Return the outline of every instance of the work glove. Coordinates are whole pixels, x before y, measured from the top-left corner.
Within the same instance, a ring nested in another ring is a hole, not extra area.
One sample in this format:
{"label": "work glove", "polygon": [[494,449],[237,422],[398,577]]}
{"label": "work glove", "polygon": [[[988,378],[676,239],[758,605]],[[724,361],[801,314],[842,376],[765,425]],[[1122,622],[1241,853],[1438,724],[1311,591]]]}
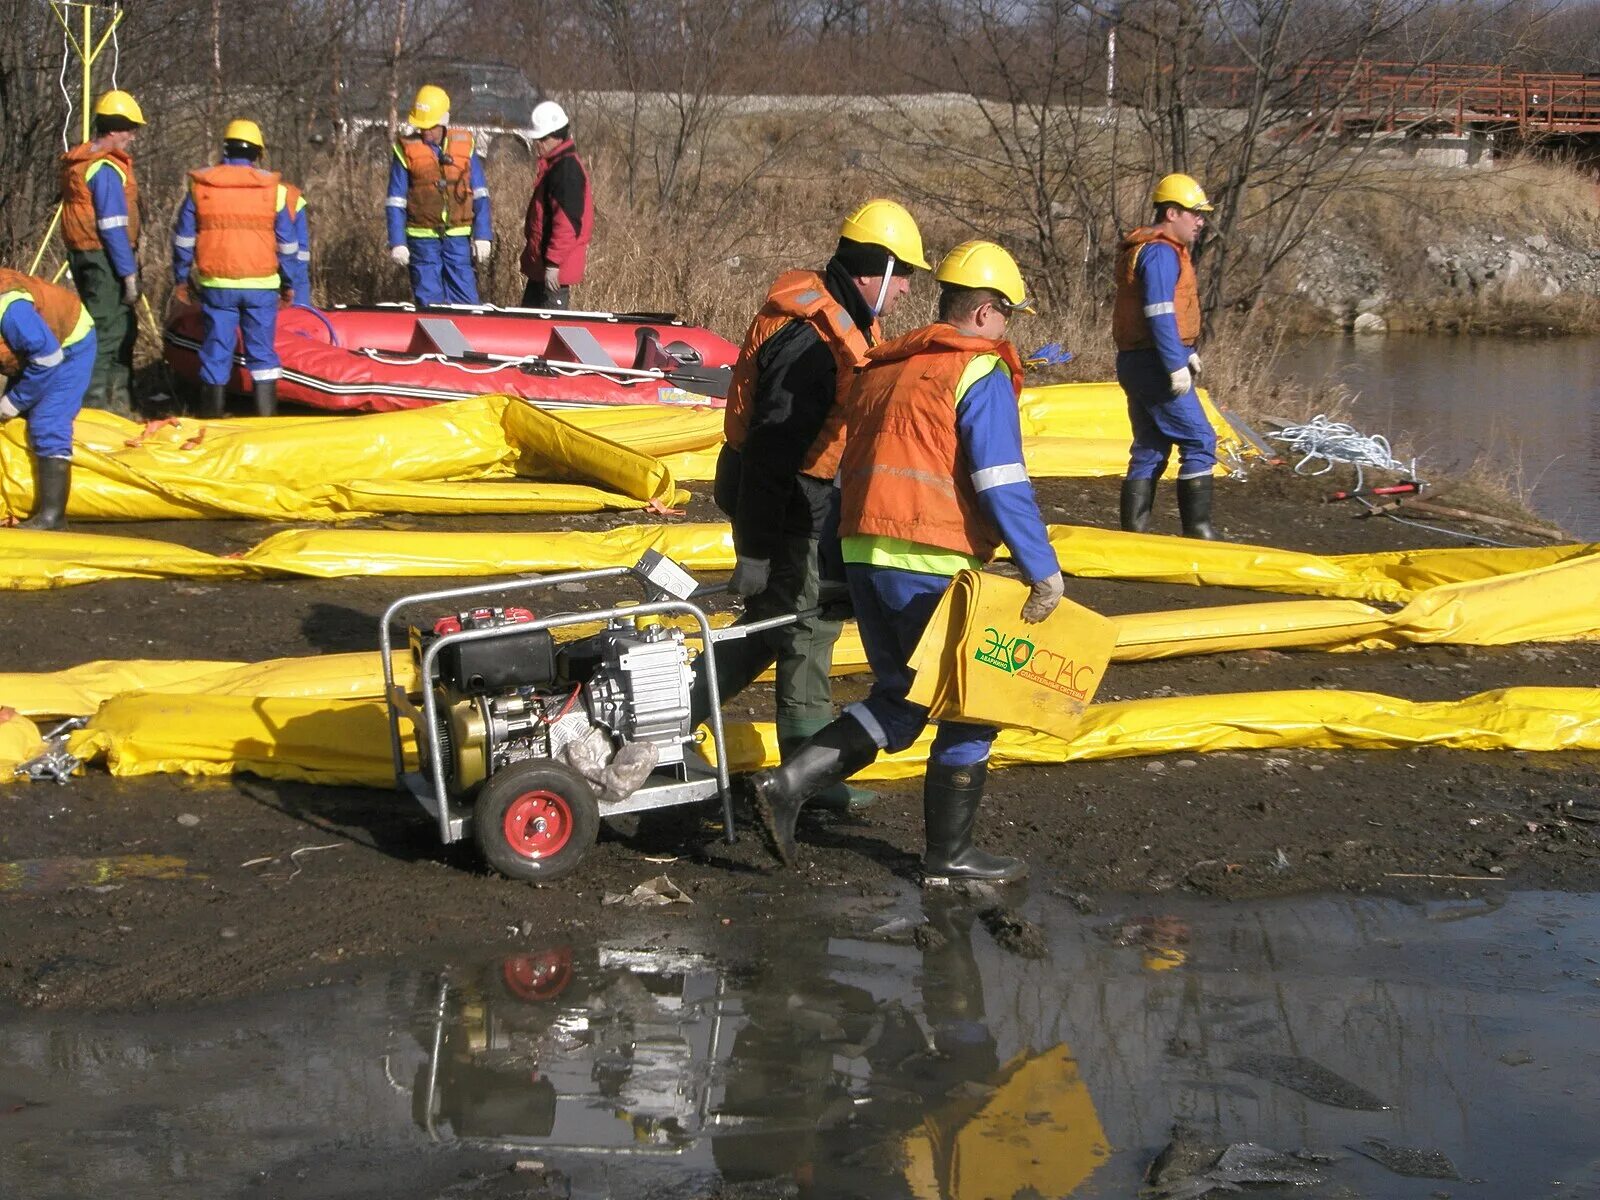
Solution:
{"label": "work glove", "polygon": [[1188,368],[1192,376],[1197,377],[1201,374],[1202,368],[1202,364],[1201,359],[1197,351],[1191,351],[1188,360]]}
{"label": "work glove", "polygon": [[140,292],[137,274],[131,274],[122,278],[122,302],[127,306],[131,307],[137,303]]}
{"label": "work glove", "polygon": [[544,272],[544,282],[547,293],[553,293],[560,288],[559,275],[560,269],[558,265],[547,265]]}
{"label": "work glove", "polygon": [[391,247],[390,256],[396,263],[402,267],[409,267],[410,259],[410,251],[407,245],[402,244]]}
{"label": "work glove", "polygon": [[1171,397],[1180,397],[1190,391],[1193,385],[1193,378],[1189,367],[1185,366],[1171,373],[1169,377]]}
{"label": "work glove", "polygon": [[771,568],[770,559],[754,559],[739,555],[736,559],[736,565],[729,582],[729,588],[734,594],[743,598],[749,598],[766,590],[769,581]]}
{"label": "work glove", "polygon": [[854,616],[853,605],[847,584],[841,581],[823,580],[820,585],[817,605],[820,610],[818,615],[821,620],[829,622],[842,622]]}
{"label": "work glove", "polygon": [[1021,618],[1026,623],[1032,624],[1042,622],[1053,612],[1060,602],[1064,593],[1064,580],[1059,571],[1044,579],[1031,584],[1028,597],[1021,610]]}
{"label": "work glove", "polygon": [[472,254],[474,261],[481,263],[488,262],[493,244],[489,239],[477,239],[472,242]]}

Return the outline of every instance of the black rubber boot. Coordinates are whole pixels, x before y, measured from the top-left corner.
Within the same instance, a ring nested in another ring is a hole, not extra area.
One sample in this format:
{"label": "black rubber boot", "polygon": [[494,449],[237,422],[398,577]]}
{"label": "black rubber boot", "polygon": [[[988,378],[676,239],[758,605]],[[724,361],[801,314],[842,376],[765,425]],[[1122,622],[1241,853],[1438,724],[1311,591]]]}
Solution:
{"label": "black rubber boot", "polygon": [[[875,792],[850,786],[841,782],[816,793],[809,801],[816,807],[830,811],[851,813],[861,811],[875,803],[879,797]],[[805,741],[818,733],[829,724],[829,720],[804,720],[779,717],[777,721],[777,736],[781,762],[788,762]]]}
{"label": "black rubber boot", "polygon": [[1213,490],[1213,478],[1209,475],[1177,480],[1177,494],[1183,536],[1215,541],[1218,537],[1211,523]]}
{"label": "black rubber boot", "polygon": [[876,758],[880,750],[860,722],[849,716],[841,716],[799,746],[783,765],[745,777],[742,781],[759,816],[770,851],[782,864],[792,866],[798,854],[795,831],[798,816],[807,799],[853,775]]}
{"label": "black rubber boot", "polygon": [[1157,480],[1150,479],[1124,479],[1121,490],[1120,509],[1120,525],[1122,530],[1132,532],[1145,532],[1149,529]]}
{"label": "black rubber boot", "polygon": [[51,457],[34,459],[35,496],[33,512],[30,517],[18,523],[20,528],[40,530],[61,530],[66,528],[66,508],[70,489],[71,463],[69,459]]}
{"label": "black rubber boot", "polygon": [[225,385],[202,384],[199,416],[208,419],[218,419],[226,416],[227,400],[227,390]]}
{"label": "black rubber boot", "polygon": [[270,417],[276,415],[277,407],[277,380],[257,380],[253,382],[253,390],[257,416]]}
{"label": "black rubber boot", "polygon": [[985,786],[988,766],[985,762],[966,767],[953,767],[930,763],[927,769],[924,787],[924,805],[926,848],[922,866],[925,879],[937,882],[966,879],[994,882],[1009,882],[1025,878],[1028,868],[1021,860],[991,854],[974,847],[972,837]]}

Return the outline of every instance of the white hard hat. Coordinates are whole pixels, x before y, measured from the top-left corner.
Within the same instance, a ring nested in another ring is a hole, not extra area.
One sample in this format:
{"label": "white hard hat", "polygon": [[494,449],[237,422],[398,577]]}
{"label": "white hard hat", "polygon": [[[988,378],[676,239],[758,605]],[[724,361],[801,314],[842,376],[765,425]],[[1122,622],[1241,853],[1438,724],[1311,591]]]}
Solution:
{"label": "white hard hat", "polygon": [[554,101],[548,100],[538,103],[532,110],[530,123],[532,136],[537,139],[547,137],[569,124],[568,117],[561,105]]}

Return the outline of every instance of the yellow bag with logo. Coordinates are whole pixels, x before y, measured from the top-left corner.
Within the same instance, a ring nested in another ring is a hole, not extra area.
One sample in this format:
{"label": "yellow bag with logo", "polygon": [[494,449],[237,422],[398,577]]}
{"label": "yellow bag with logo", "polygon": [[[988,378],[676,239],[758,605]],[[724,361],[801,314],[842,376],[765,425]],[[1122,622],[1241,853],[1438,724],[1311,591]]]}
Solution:
{"label": "yellow bag with logo", "polygon": [[916,673],[908,699],[929,709],[932,718],[961,720],[1039,731],[1067,739],[1099,686],[1117,639],[1115,623],[1065,598],[1044,622],[1026,625],[1019,616],[1030,589],[1018,580],[976,571],[961,571],[946,590],[908,664]]}

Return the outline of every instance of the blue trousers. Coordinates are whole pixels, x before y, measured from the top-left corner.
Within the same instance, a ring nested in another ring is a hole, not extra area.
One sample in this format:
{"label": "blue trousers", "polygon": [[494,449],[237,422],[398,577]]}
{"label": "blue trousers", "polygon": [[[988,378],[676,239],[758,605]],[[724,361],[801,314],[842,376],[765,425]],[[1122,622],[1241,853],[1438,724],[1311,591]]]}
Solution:
{"label": "blue trousers", "polygon": [[[896,752],[911,745],[929,722],[929,710],[906,699],[913,675],[906,665],[950,581],[950,577],[847,562],[845,570],[862,642],[875,679],[867,700],[848,706],[844,711],[859,722],[881,748]],[[940,720],[930,756],[932,762],[951,767],[970,766],[986,760],[998,731],[992,726]]]}
{"label": "blue trousers", "polygon": [[199,354],[201,382],[212,385],[226,385],[229,381],[238,337],[242,333],[245,361],[253,380],[276,380],[282,375],[274,344],[278,301],[277,289],[234,289],[203,287],[199,289],[204,336]]}
{"label": "blue trousers", "polygon": [[1157,479],[1165,472],[1172,449],[1176,447],[1179,454],[1179,478],[1211,475],[1216,464],[1216,434],[1205,415],[1194,387],[1178,398],[1171,395],[1169,376],[1156,350],[1120,351],[1116,361],[1117,378],[1127,397],[1129,415],[1134,435],[1126,477],[1130,479]]}
{"label": "blue trousers", "polygon": [[457,235],[432,238],[407,238],[410,254],[409,270],[415,302],[420,305],[453,304],[478,304],[479,296],[471,256],[470,237]]}
{"label": "blue trousers", "polygon": [[71,459],[73,451],[73,425],[93,376],[97,353],[96,334],[92,329],[82,340],[63,349],[63,359],[32,386],[18,386],[6,394],[26,422],[30,448],[36,457]]}

